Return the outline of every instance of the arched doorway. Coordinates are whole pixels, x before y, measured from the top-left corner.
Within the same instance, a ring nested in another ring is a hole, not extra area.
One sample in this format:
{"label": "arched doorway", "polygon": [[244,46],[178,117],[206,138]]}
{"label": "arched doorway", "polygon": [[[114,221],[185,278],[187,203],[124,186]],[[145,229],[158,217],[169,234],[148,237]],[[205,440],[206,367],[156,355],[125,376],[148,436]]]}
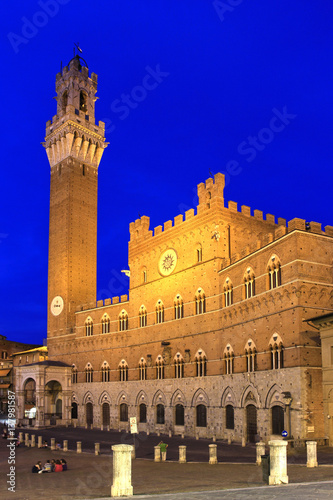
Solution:
{"label": "arched doorway", "polygon": [[58,419],[62,419],[62,386],[57,380],[53,380],[48,382],[45,386],[45,418],[50,420],[50,425],[56,425]]}
{"label": "arched doorway", "polygon": [[184,406],[181,404],[177,404],[175,410],[175,425],[180,426],[184,426]]}
{"label": "arched doorway", "polygon": [[197,427],[207,427],[207,409],[205,405],[201,404],[198,404],[196,408],[196,423]]}
{"label": "arched doorway", "polygon": [[93,405],[91,402],[87,402],[89,403],[86,403],[86,424],[89,426],[93,425]]}
{"label": "arched doorway", "polygon": [[29,425],[33,425],[33,421],[36,417],[36,384],[34,379],[30,378],[25,381],[24,387],[24,418],[29,420]]}
{"label": "arched doorway", "polygon": [[246,413],[247,435],[247,441],[250,442],[255,442],[257,433],[257,409],[255,406],[250,404],[246,408]]}
{"label": "arched doorway", "polygon": [[71,414],[71,418],[73,419],[77,419],[78,417],[78,406],[76,402],[72,402]]}
{"label": "arched doorway", "polygon": [[276,405],[272,407],[272,434],[279,435],[281,435],[283,430],[284,430],[284,410],[281,406],[277,405]]}
{"label": "arched doorway", "polygon": [[104,402],[102,406],[102,420],[103,426],[109,426],[110,424],[110,407],[109,403],[105,402]]}

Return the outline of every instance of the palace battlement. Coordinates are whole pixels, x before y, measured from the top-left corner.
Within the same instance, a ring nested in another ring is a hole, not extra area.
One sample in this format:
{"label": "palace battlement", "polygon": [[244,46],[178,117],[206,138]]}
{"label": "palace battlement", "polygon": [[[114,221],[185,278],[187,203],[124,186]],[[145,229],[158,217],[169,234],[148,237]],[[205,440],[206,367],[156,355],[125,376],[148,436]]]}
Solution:
{"label": "palace battlement", "polygon": [[125,294],[124,295],[112,297],[113,298],[108,298],[103,300],[93,301],[89,303],[80,305],[76,307],[76,312],[79,312],[97,308],[124,303],[124,302],[128,302],[128,296],[129,295]]}
{"label": "palace battlement", "polygon": [[[295,218],[288,222],[288,226],[282,224],[272,232],[265,234],[262,239],[258,240],[254,244],[243,247],[240,252],[232,254],[230,259],[226,258],[222,259],[222,269],[248,256],[258,250],[277,240],[283,236],[296,230],[300,230],[309,233],[319,234],[333,237],[333,226],[325,226],[324,231],[322,231],[320,223],[314,222],[307,222],[303,219]],[[283,219],[277,219],[279,220],[286,221]]]}
{"label": "palace battlement", "polygon": [[[302,219],[297,218],[290,220],[287,227],[287,220],[283,218],[277,218],[276,222],[276,215],[268,214],[264,215],[263,211],[256,209],[252,210],[250,206],[242,205],[239,210],[237,202],[229,201],[226,207],[224,203],[223,193],[225,181],[223,174],[219,173],[212,178],[208,178],[204,183],[200,183],[197,188],[198,192],[199,203],[196,209],[192,208],[185,212],[185,217],[181,214],[177,215],[173,221],[169,220],[150,231],[150,218],[147,216],[143,216],[130,224],[130,242],[139,243],[150,238],[158,236],[167,231],[189,221],[198,216],[209,214],[214,208],[221,209],[223,215],[233,216],[233,214],[237,214],[265,224],[267,224],[267,234],[265,238],[273,240],[277,238],[276,234],[280,234],[282,230],[281,227],[287,228],[286,232],[290,232],[296,229],[322,234],[321,224],[313,221],[309,223]],[[327,226],[326,233],[330,235],[330,226]]]}

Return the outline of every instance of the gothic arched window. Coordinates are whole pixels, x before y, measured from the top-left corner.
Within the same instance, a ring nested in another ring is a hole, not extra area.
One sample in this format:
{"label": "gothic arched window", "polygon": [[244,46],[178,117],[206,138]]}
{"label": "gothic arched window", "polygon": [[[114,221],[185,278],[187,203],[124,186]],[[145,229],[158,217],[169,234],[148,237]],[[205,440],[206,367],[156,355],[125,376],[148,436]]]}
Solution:
{"label": "gothic arched window", "polygon": [[156,323],[163,323],[164,321],[164,306],[162,301],[160,300],[159,299],[156,305]]}
{"label": "gothic arched window", "polygon": [[147,376],[147,366],[146,362],[144,358],[141,358],[139,364],[139,373],[140,377],[139,377],[141,381],[146,380]]}
{"label": "gothic arched window", "polygon": [[202,314],[206,312],[206,300],[204,291],[200,288],[199,288],[196,293],[195,298],[195,313],[198,314]]}
{"label": "gothic arched window", "polygon": [[93,321],[91,317],[88,317],[85,322],[85,328],[86,336],[92,336],[93,334]]}
{"label": "gothic arched window", "polygon": [[102,328],[102,334],[109,333],[110,333],[110,320],[109,316],[105,313],[102,318],[101,322]]}
{"label": "gothic arched window", "polygon": [[244,275],[244,291],[245,299],[249,299],[255,295],[255,276],[253,270],[249,267],[246,271]]}
{"label": "gothic arched window", "polygon": [[161,355],[159,355],[156,360],[156,378],[159,379],[164,379],[164,361]]}
{"label": "gothic arched window", "polygon": [[121,382],[128,381],[128,366],[127,362],[124,359],[120,362],[119,367],[119,379]]}
{"label": "gothic arched window", "polygon": [[123,309],[119,315],[119,331],[123,331],[128,330],[128,316],[127,312]]}
{"label": "gothic arched window", "polygon": [[276,255],[273,255],[270,259],[267,270],[268,270],[268,279],[269,289],[273,289],[276,288],[281,285],[281,265],[279,260]]}
{"label": "gothic arched window", "polygon": [[205,353],[200,349],[196,354],[195,358],[196,364],[196,376],[200,377],[205,376],[206,376],[207,370],[207,359]]}
{"label": "gothic arched window", "polygon": [[144,305],[141,305],[139,312],[139,325],[140,327],[144,327],[147,326],[147,311]]}
{"label": "gothic arched window", "polygon": [[175,374],[175,378],[183,378],[184,376],[184,361],[182,355],[179,353],[177,353],[174,359]]}
{"label": "gothic arched window", "polygon": [[180,319],[184,317],[184,306],[182,297],[178,294],[174,300],[174,318],[176,319]]}

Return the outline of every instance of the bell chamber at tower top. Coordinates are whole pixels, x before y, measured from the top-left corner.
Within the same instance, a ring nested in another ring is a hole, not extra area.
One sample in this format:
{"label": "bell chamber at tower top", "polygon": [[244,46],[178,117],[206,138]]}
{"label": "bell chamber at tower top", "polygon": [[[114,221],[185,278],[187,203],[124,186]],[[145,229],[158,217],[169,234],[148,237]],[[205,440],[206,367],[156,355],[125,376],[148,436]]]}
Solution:
{"label": "bell chamber at tower top", "polygon": [[99,164],[104,150],[109,145],[105,141],[105,124],[99,120],[98,126],[95,122],[95,106],[97,87],[97,75],[93,72],[89,78],[89,69],[83,65],[84,61],[77,55],[56,76],[56,88],[57,114],[46,123],[46,135],[44,144],[51,168],[68,157],[72,157],[97,168]]}

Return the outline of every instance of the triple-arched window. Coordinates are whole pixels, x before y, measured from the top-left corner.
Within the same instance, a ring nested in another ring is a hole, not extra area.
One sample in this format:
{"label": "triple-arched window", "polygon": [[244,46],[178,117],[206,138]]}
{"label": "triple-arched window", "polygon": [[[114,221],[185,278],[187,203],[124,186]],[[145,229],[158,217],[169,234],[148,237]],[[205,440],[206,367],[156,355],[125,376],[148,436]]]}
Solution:
{"label": "triple-arched window", "polygon": [[198,314],[202,314],[206,312],[206,301],[205,294],[202,288],[199,288],[196,293],[195,296],[195,313]]}
{"label": "triple-arched window", "polygon": [[127,362],[123,359],[119,364],[119,379],[121,382],[128,381],[128,366]]}
{"label": "triple-arched window", "polygon": [[110,380],[110,369],[109,365],[105,360],[101,368],[102,376],[102,382],[109,382]]}
{"label": "triple-arched window", "polygon": [[233,304],[233,286],[231,281],[228,277],[225,281],[223,289],[224,299],[224,306],[227,307]]}
{"label": "triple-arched window", "polygon": [[255,276],[253,271],[251,267],[248,267],[244,275],[244,293],[245,299],[249,299],[255,295]]}
{"label": "triple-arched window", "polygon": [[207,372],[207,359],[205,354],[203,350],[199,349],[196,354],[195,356],[196,368],[196,376],[200,377],[205,376],[206,376]]}
{"label": "triple-arched window", "polygon": [[249,339],[245,347],[246,364],[247,372],[254,372],[256,369],[256,353],[257,355],[256,347],[252,339]]}
{"label": "triple-arched window", "polygon": [[93,334],[93,321],[91,317],[90,316],[86,319],[85,324],[85,332],[86,336],[92,336]]}
{"label": "triple-arched window", "polygon": [[164,361],[162,356],[161,355],[157,355],[159,356],[156,359],[156,378],[160,380],[160,379],[164,379]]}
{"label": "triple-arched window", "polygon": [[102,334],[109,333],[110,333],[110,320],[109,316],[105,313],[102,318],[101,320],[102,330]]}
{"label": "triple-arched window", "polygon": [[141,305],[139,312],[139,327],[141,328],[147,326],[147,311],[144,305]]}
{"label": "triple-arched window", "polygon": [[234,353],[232,348],[230,344],[227,344],[224,351],[224,356],[225,370],[225,374],[229,374],[227,375],[233,374],[234,368]]}
{"label": "triple-arched window", "polygon": [[281,285],[281,265],[279,260],[277,256],[276,255],[272,255],[268,264],[268,279],[269,289],[273,289]]}
{"label": "triple-arched window", "polygon": [[76,384],[78,379],[77,380],[78,375],[78,371],[76,365],[74,364],[72,365],[71,376],[71,380],[72,384]]}
{"label": "triple-arched window", "polygon": [[92,383],[93,381],[93,368],[90,362],[88,362],[85,368],[85,374],[86,382],[88,383]]}
{"label": "triple-arched window", "polygon": [[281,337],[276,333],[272,336],[269,346],[270,344],[271,365],[271,369],[276,370],[284,367],[284,349]]}
{"label": "triple-arched window", "polygon": [[162,301],[160,300],[158,300],[155,310],[156,314],[156,323],[159,324],[164,322],[164,306]]}
{"label": "triple-arched window", "polygon": [[128,330],[128,316],[127,312],[124,309],[120,312],[119,317],[119,331],[123,331]]}
{"label": "triple-arched window", "polygon": [[180,319],[184,317],[184,306],[182,297],[179,294],[175,297],[174,302],[174,318],[176,319]]}
{"label": "triple-arched window", "polygon": [[184,376],[184,360],[181,354],[179,353],[177,353],[174,358],[175,376],[175,378],[183,378]]}

